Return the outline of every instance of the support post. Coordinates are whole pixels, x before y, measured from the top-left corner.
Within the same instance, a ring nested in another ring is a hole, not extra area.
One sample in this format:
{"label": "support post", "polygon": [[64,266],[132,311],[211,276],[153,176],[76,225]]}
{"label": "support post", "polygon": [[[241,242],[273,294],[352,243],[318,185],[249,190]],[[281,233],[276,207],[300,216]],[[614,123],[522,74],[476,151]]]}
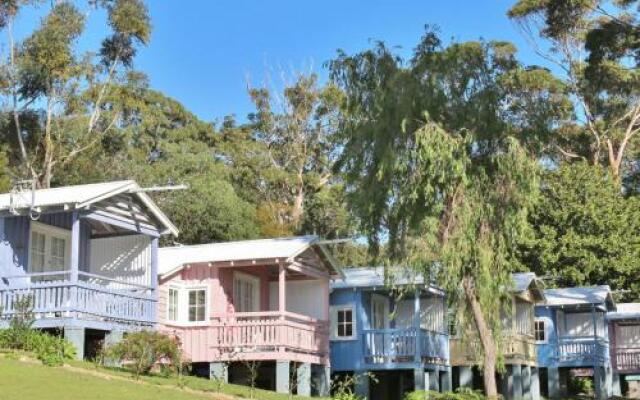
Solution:
{"label": "support post", "polygon": [[76,360],[83,360],[84,358],[85,332],[84,328],[76,327],[64,327],[64,338],[68,341],[75,347],[76,351]]}
{"label": "support post", "polygon": [[438,392],[440,391],[440,381],[439,383],[440,374],[438,370],[430,370],[428,373],[429,383],[428,390]]}
{"label": "support post", "polygon": [[540,400],[540,390],[539,369],[536,367],[531,367],[531,399],[534,400]]}
{"label": "support post", "polygon": [[278,393],[289,394],[290,390],[290,361],[276,361],[276,392]]}
{"label": "support post", "polygon": [[209,364],[209,379],[214,380],[220,381],[224,383],[228,383],[228,364],[224,362],[213,362]]}
{"label": "support post", "polygon": [[523,365],[521,369],[522,383],[522,399],[527,400],[531,400],[532,373],[531,370],[533,369],[528,365]]}
{"label": "support post", "polygon": [[330,366],[326,365],[314,365],[313,367],[314,377],[313,381],[317,391],[317,395],[320,397],[330,397],[331,377],[331,373]]}
{"label": "support post", "polygon": [[452,387],[452,374],[451,367],[447,367],[445,371],[442,372],[440,382],[440,388],[442,392],[449,392],[453,390]]}
{"label": "support post", "polygon": [[420,325],[420,290],[416,289],[414,293],[414,319],[413,323],[416,334],[415,341],[415,348],[414,361],[416,364],[416,368],[420,368],[420,370],[423,370],[422,365],[421,332]]}
{"label": "support post", "polygon": [[511,366],[513,385],[513,396],[512,398],[517,400],[522,399],[523,395],[523,387],[522,372],[522,368],[520,364],[515,364]]}
{"label": "support post", "polygon": [[621,378],[619,374],[617,373],[613,373],[612,378],[612,395],[615,396],[622,396],[621,383]]}
{"label": "support post", "polygon": [[286,306],[286,269],[284,264],[280,262],[279,266],[278,283],[278,298],[279,300],[278,304],[279,318],[281,324],[279,328],[280,345],[279,350],[281,353],[285,353],[285,344],[284,325]]}
{"label": "support post", "polygon": [[427,389],[427,384],[429,376],[428,377],[428,372],[427,372],[421,367],[419,368],[414,368],[414,390],[417,391],[423,391]]}
{"label": "support post", "polygon": [[369,377],[365,372],[361,371],[357,371],[355,378],[355,385],[354,390],[357,397],[364,400],[368,400],[370,396],[370,381]]}
{"label": "support post", "polygon": [[297,379],[296,383],[297,395],[302,396],[311,396],[311,363],[300,363],[296,371],[297,375]]}
{"label": "support post", "polygon": [[70,280],[72,284],[76,284],[78,281],[79,266],[80,244],[80,223],[79,214],[77,210],[72,213],[71,235],[70,276]]}
{"label": "support post", "polygon": [[[115,329],[106,333],[103,346],[106,349],[122,341],[124,334],[122,330]],[[120,367],[121,365],[119,360],[109,358],[104,360],[105,364],[112,367]]]}
{"label": "support post", "polygon": [[560,377],[559,368],[555,367],[550,367],[547,369],[548,383],[548,395],[550,399],[560,399]]}
{"label": "support post", "polygon": [[459,387],[473,388],[473,371],[472,367],[466,366],[460,366],[459,369]]}
{"label": "support post", "polygon": [[[158,262],[159,240],[156,236],[151,240],[150,281],[151,279],[150,286],[152,289],[152,295],[157,302],[158,298]],[[151,307],[150,314],[151,321],[157,322],[156,307]]]}

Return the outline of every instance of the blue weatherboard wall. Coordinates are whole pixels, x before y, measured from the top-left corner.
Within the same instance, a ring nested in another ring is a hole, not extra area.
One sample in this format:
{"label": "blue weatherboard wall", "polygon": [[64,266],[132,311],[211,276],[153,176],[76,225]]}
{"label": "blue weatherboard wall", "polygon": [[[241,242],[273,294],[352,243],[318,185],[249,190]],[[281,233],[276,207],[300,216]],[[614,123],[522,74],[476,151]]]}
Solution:
{"label": "blue weatherboard wall", "polygon": [[361,333],[365,326],[368,327],[369,323],[367,317],[358,312],[362,303],[362,291],[351,289],[339,289],[332,292],[330,298],[330,302],[331,306],[336,306],[353,304],[356,315],[356,335],[354,340],[332,340],[330,349],[331,355],[331,363],[332,371],[336,372],[347,371],[355,371],[364,369],[363,345],[361,339]]}
{"label": "blue weatherboard wall", "polygon": [[[31,218],[27,216],[2,217],[2,223],[0,227],[3,231],[0,237],[0,273],[7,275],[18,275],[22,272],[28,272],[27,269],[29,245],[29,237]],[[80,244],[79,267],[81,271],[87,271],[90,255],[89,251],[90,229],[86,221],[81,221],[80,230]],[[41,215],[36,222],[69,230],[71,230],[72,212],[64,213],[47,214]]]}

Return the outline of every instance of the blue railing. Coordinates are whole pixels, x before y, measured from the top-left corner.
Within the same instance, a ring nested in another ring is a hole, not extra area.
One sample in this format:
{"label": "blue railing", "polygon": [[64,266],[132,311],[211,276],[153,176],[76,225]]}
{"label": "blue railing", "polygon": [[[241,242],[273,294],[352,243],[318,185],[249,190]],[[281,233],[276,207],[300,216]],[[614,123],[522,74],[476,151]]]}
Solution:
{"label": "blue railing", "polygon": [[568,363],[578,361],[598,363],[604,363],[609,357],[609,345],[607,340],[601,337],[587,336],[566,336],[559,338],[556,347],[556,356],[559,362],[564,362]]}
{"label": "blue railing", "polygon": [[[375,364],[382,363],[389,363],[412,362],[417,359],[424,360],[431,362],[445,362],[449,359],[448,339],[448,335],[444,333],[436,332],[423,329],[409,328],[401,328],[397,329],[387,329],[363,330],[363,353],[366,362]],[[418,357],[418,349],[420,349],[420,354]]]}
{"label": "blue railing", "polygon": [[5,282],[0,284],[0,318],[7,320],[15,314],[17,300],[30,297],[32,311],[37,319],[72,318],[119,322],[128,324],[151,325],[155,323],[155,313],[156,301],[152,288],[128,283],[97,275],[79,272],[78,281],[73,282],[68,279],[69,271],[38,273],[2,278]]}

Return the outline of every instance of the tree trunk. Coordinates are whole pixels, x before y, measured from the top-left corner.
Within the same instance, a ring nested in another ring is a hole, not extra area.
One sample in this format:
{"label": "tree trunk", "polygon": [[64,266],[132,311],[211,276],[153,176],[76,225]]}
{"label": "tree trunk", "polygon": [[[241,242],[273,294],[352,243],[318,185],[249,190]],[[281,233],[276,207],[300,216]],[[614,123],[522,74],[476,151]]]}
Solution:
{"label": "tree trunk", "polygon": [[304,181],[301,172],[298,177],[298,183],[296,189],[296,193],[293,205],[291,212],[291,217],[292,223],[295,228],[299,228],[300,221],[304,210],[304,200],[305,196],[304,189]]}
{"label": "tree trunk", "polygon": [[486,396],[490,399],[498,399],[496,379],[495,374],[496,374],[497,354],[495,341],[491,331],[487,325],[484,314],[482,310],[479,302],[476,296],[475,285],[474,281],[472,277],[467,276],[463,278],[463,286],[466,299],[472,313],[474,320],[483,349],[484,357],[484,383]]}

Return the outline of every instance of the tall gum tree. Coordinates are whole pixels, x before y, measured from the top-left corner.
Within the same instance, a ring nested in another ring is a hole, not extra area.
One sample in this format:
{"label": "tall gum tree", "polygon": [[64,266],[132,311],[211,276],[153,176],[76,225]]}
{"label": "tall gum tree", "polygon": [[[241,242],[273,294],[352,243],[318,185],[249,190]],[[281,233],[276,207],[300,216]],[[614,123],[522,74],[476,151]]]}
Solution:
{"label": "tall gum tree", "polygon": [[619,184],[634,170],[639,146],[638,138],[640,130],[640,71],[638,67],[640,44],[640,26],[638,22],[638,0],[518,0],[509,11],[508,16],[519,24],[536,51],[559,72],[574,101],[574,118],[561,122],[555,142],[557,153],[561,158],[585,158],[596,164],[606,165],[610,169],[613,179]]}
{"label": "tall gum tree", "polygon": [[32,179],[40,188],[49,187],[56,171],[96,145],[121,122],[121,110],[116,102],[107,101],[114,84],[126,80],[127,72],[131,67],[138,46],[147,44],[150,38],[150,22],[147,8],[141,0],[109,0],[87,1],[88,7],[98,7],[106,9],[108,31],[99,49],[93,53],[79,54],[75,47],[85,28],[86,16],[77,3],[66,1],[52,2],[50,8],[37,27],[21,41],[16,40],[13,33],[16,16],[24,7],[45,7],[46,2],[9,0],[0,2],[0,26],[7,34],[8,53],[2,66],[2,94],[9,106],[2,110],[2,133],[13,145],[12,160],[24,178]]}
{"label": "tall gum tree", "polygon": [[[331,77],[345,92],[346,103],[339,130],[343,151],[335,167],[345,175],[351,207],[375,252],[383,248],[394,262],[412,266],[424,273],[437,273],[454,307],[461,310],[459,317],[466,315],[480,342],[482,353],[477,361],[483,366],[486,395],[497,398],[495,371],[500,369],[502,332],[500,313],[504,308],[513,269],[512,254],[518,239],[528,230],[527,214],[537,192],[537,152],[543,139],[551,135],[558,113],[565,112],[567,101],[561,84],[539,70],[523,68],[514,58],[515,48],[507,42],[465,42],[443,47],[436,33],[428,30],[414,51],[412,59],[406,63],[381,42],[369,50],[351,56],[342,52],[330,63]],[[538,106],[542,99],[554,103],[552,108]]]}

